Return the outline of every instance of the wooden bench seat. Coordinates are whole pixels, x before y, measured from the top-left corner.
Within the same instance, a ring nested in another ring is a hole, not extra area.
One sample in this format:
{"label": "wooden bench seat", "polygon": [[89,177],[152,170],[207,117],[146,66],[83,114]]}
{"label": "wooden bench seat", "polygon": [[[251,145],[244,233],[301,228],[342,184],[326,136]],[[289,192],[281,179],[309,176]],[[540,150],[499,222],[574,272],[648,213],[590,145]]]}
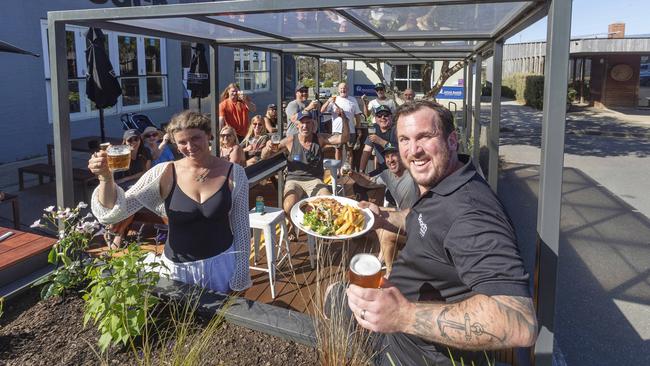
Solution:
{"label": "wooden bench seat", "polygon": [[[42,163],[38,163],[18,168],[19,190],[24,190],[24,174],[33,174],[38,176],[39,185],[44,184],[43,177],[49,177],[51,182],[55,176],[55,166]],[[84,201],[88,201],[88,187],[91,183],[95,183],[97,180],[96,176],[86,169],[73,168],[73,180],[83,184]]]}

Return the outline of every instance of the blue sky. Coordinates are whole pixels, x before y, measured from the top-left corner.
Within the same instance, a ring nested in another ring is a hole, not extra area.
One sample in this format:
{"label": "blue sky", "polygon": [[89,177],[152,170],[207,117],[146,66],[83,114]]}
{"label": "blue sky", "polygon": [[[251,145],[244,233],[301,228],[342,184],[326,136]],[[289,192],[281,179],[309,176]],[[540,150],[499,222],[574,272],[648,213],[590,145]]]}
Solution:
{"label": "blue sky", "polygon": [[[591,36],[606,37],[608,25],[615,22],[622,22],[626,23],[625,35],[650,34],[649,7],[650,1],[646,0],[573,0],[571,37],[584,36]],[[543,18],[528,28],[510,38],[506,43],[514,43],[541,40],[546,39],[546,26],[547,19]]]}

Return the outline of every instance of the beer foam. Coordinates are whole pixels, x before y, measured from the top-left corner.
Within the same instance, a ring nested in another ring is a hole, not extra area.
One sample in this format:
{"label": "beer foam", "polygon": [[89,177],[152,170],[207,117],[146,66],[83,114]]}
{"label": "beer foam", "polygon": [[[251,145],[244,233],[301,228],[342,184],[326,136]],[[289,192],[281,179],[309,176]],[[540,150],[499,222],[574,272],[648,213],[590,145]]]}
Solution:
{"label": "beer foam", "polygon": [[369,276],[375,274],[381,270],[381,264],[378,259],[374,256],[369,254],[361,254],[355,256],[352,260],[351,264],[351,268],[353,272],[359,275],[365,276]]}

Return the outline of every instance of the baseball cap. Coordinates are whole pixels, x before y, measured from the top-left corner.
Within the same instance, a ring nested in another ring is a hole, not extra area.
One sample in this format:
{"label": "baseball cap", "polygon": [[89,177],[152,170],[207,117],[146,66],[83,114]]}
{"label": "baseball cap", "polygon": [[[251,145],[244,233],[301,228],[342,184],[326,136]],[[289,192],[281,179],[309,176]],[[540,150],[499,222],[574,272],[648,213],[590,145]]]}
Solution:
{"label": "baseball cap", "polygon": [[398,147],[394,145],[393,146],[390,142],[386,144],[383,150],[383,154],[384,156],[389,153],[393,153],[398,152]]}
{"label": "baseball cap", "polygon": [[267,109],[277,109],[277,108],[276,104],[270,103],[272,104],[268,104]]}
{"label": "baseball cap", "polygon": [[308,88],[305,84],[301,83],[298,83],[295,90],[298,91],[302,89],[308,89]]}
{"label": "baseball cap", "polygon": [[392,111],[391,110],[388,106],[380,104],[379,106],[374,109],[374,113],[375,115],[384,112],[382,113],[387,113],[392,115]]}
{"label": "baseball cap", "polygon": [[133,137],[139,137],[140,135],[139,131],[135,129],[128,129],[130,130],[126,130],[123,135],[123,140],[125,140],[125,141]]}
{"label": "baseball cap", "polygon": [[160,132],[158,129],[152,126],[147,126],[141,134],[145,136],[152,133],[156,133],[159,134]]}
{"label": "baseball cap", "polygon": [[297,114],[296,120],[301,120],[308,117],[312,119],[314,119],[313,113],[311,111],[307,112],[301,111]]}
{"label": "baseball cap", "polygon": [[382,83],[379,83],[375,84],[374,88],[375,90],[380,89],[385,89],[385,85]]}

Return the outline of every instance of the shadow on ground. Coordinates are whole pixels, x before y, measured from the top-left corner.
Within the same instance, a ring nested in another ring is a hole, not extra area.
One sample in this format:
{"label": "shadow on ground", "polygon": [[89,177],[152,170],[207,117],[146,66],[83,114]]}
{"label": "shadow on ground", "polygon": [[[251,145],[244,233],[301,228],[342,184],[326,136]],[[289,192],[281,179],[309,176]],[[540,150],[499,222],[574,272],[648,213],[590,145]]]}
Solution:
{"label": "shadow on ground", "polygon": [[[650,221],[576,168],[565,168],[564,170],[555,326],[557,359],[565,359],[567,365],[650,365],[650,326],[647,316],[650,304]],[[523,256],[528,269],[532,270],[535,253],[537,202],[539,179],[538,165],[506,164],[500,175],[499,194],[511,217],[516,228]]]}
{"label": "shadow on ground", "polygon": [[[619,120],[615,120],[612,114],[603,114],[590,110],[573,113],[568,113],[567,117],[565,141],[565,153],[584,156],[595,156],[600,157],[630,155],[642,157],[650,156],[650,124],[648,127],[638,124],[627,123]],[[542,112],[529,107],[508,103],[501,106],[501,122],[500,145],[526,145],[540,147],[541,143],[541,130]],[[489,108],[483,107],[481,115],[481,122],[485,125],[489,124]]]}

